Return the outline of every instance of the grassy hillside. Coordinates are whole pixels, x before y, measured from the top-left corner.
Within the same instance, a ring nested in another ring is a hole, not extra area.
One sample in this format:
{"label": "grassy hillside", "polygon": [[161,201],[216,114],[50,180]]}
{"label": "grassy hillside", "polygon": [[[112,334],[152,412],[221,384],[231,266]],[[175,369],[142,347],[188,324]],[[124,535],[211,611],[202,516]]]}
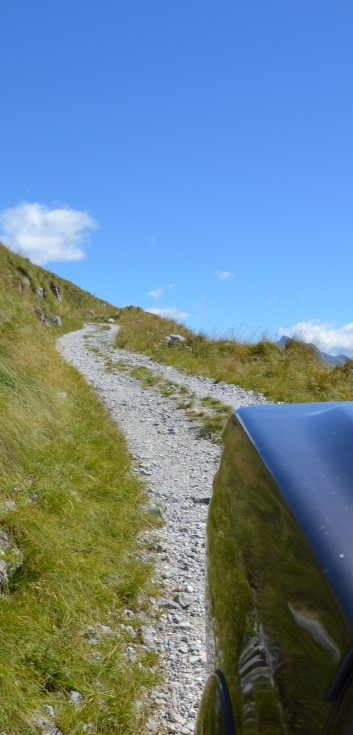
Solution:
{"label": "grassy hillside", "polygon": [[[105,320],[116,313],[116,309],[106,302],[79,288],[73,284],[40,267],[33,264],[28,260],[10,251],[0,243],[0,278],[3,297],[4,300],[6,293],[18,296],[14,301],[28,310],[31,315],[48,327],[54,328],[56,337],[64,331],[70,331],[81,326],[85,320],[94,321]],[[58,326],[56,317],[59,317],[62,323],[62,327]]]}
{"label": "grassy hillside", "polygon": [[[152,591],[151,568],[141,550],[140,535],[154,523],[144,510],[147,497],[132,471],[124,439],[93,393],[77,372],[63,362],[55,349],[55,338],[63,332],[80,327],[84,320],[103,322],[112,317],[122,326],[117,338],[118,346],[145,353],[158,360],[189,371],[260,391],[273,401],[343,400],[352,398],[353,361],[335,369],[323,365],[313,349],[293,340],[283,349],[267,341],[247,345],[228,340],[210,340],[174,322],[160,318],[133,307],[117,309],[0,246],[0,401],[1,409],[0,478],[0,684],[1,691],[0,730],[8,735],[31,735],[43,731],[43,718],[66,735],[144,732],[148,693],[155,680],[150,654],[139,645],[143,615]],[[164,337],[176,332],[186,337],[185,343],[168,347]]]}
{"label": "grassy hillside", "polygon": [[[95,395],[74,369],[66,365],[56,352],[54,339],[61,330],[79,325],[86,310],[94,311],[90,318],[110,317],[111,307],[61,279],[54,277],[63,301],[59,302],[51,287],[54,276],[0,247],[0,394],[1,418],[0,465],[0,685],[1,693],[0,730],[8,735],[42,732],[43,717],[65,735],[80,733],[143,733],[144,706],[136,712],[136,700],[143,701],[155,677],[151,670],[151,654],[134,646],[140,630],[139,612],[147,608],[151,589],[151,568],[141,555],[140,535],[153,522],[143,510],[146,500],[143,489],[130,470],[130,459],[123,437],[107,416]],[[49,322],[57,314],[63,318],[63,328],[49,327],[38,318],[44,312]],[[44,288],[44,296],[36,296],[37,288]]]}
{"label": "grassy hillside", "polygon": [[[283,349],[273,342],[264,340],[254,344],[247,344],[225,339],[215,340],[192,332],[185,327],[171,320],[163,319],[133,307],[129,307],[120,311],[119,322],[121,329],[117,336],[116,345],[131,351],[142,352],[159,361],[215,380],[238,384],[247,389],[262,393],[271,401],[295,402],[349,400],[353,400],[353,360],[348,361],[344,365],[333,368],[323,364],[314,348],[296,340],[290,340]],[[169,347],[164,337],[171,333],[176,333],[185,337],[187,342]]]}

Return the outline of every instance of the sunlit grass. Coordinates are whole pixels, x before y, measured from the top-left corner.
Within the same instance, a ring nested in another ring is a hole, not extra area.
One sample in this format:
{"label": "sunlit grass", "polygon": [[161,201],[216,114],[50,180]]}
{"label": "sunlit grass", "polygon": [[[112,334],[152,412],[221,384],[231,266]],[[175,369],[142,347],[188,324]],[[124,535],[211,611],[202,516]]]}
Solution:
{"label": "sunlit grass", "polygon": [[188,420],[197,423],[199,436],[206,437],[217,443],[221,443],[221,436],[225,423],[229,417],[231,412],[230,408],[219,401],[210,397],[200,398],[185,386],[181,386],[153,372],[153,367],[149,368],[144,366],[134,367],[125,363],[110,360],[105,362],[109,370],[115,370],[129,373],[134,379],[139,381],[144,388],[155,388],[161,395],[174,401],[177,408],[184,411]]}
{"label": "sunlit grass", "polygon": [[[145,510],[147,502],[144,488],[133,473],[124,438],[108,416],[93,392],[75,370],[64,363],[55,348],[54,338],[58,332],[42,324],[36,314],[36,296],[26,281],[22,290],[17,288],[18,266],[23,261],[31,282],[46,283],[41,271],[25,261],[0,248],[0,263],[3,275],[0,286],[0,394],[1,416],[0,466],[0,559],[9,566],[0,588],[1,693],[0,730],[11,735],[37,733],[36,717],[46,716],[66,735],[86,732],[133,734],[144,731],[149,690],[156,681],[156,655],[140,645],[142,615],[149,612],[149,597],[155,593],[152,577],[152,565],[140,540],[141,534],[154,529],[155,521]],[[93,297],[86,295],[76,311],[75,298],[65,304],[68,324],[80,325],[84,309]],[[82,699],[77,705],[70,698],[71,691],[78,692]],[[54,707],[54,719],[43,707]],[[49,312],[51,300],[42,305]]]}
{"label": "sunlit grass", "polygon": [[[341,366],[333,367],[323,364],[315,349],[297,340],[291,340],[283,347],[264,339],[254,344],[223,339],[209,339],[205,335],[193,333],[184,326],[132,307],[120,311],[119,323],[121,328],[116,337],[116,346],[137,352],[141,352],[158,361],[185,370],[190,373],[209,377],[217,381],[222,381],[239,385],[246,389],[264,394],[271,401],[296,402],[344,400],[351,400],[353,395],[352,385],[353,361],[349,361]],[[165,338],[168,334],[176,332],[185,337],[187,342],[168,346]]]}

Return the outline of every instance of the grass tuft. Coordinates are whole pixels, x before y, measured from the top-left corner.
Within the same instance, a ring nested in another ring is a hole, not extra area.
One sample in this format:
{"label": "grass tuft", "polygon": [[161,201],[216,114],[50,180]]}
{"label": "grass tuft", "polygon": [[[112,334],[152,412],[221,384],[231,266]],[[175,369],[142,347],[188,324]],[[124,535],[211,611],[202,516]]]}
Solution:
{"label": "grass tuft", "polygon": [[[352,385],[353,361],[349,361],[341,366],[333,367],[323,364],[316,349],[297,340],[289,340],[284,348],[266,339],[261,340],[255,344],[249,344],[230,339],[210,339],[203,335],[193,333],[184,326],[172,321],[142,311],[141,309],[131,307],[120,311],[119,322],[121,328],[116,337],[116,346],[132,351],[146,354],[153,359],[191,373],[212,378],[217,382],[221,381],[242,386],[243,388],[264,394],[271,401],[296,402],[345,400],[352,400]],[[178,333],[186,338],[186,342],[169,347],[165,338],[169,333]]]}
{"label": "grass tuft", "polygon": [[[36,318],[36,287],[44,288],[43,308],[49,315],[51,307],[61,308],[50,286],[51,275],[1,247],[0,322],[0,398],[2,414],[0,453],[0,684],[1,695],[0,731],[25,735],[38,733],[38,718],[47,717],[65,735],[75,735],[87,731],[100,734],[144,732],[147,704],[137,710],[136,701],[147,702],[149,689],[156,684],[156,656],[139,645],[143,614],[149,615],[149,597],[155,594],[151,563],[141,551],[140,535],[154,527],[154,520],[145,510],[147,499],[144,488],[131,469],[131,459],[123,437],[91,389],[74,369],[65,364],[55,349],[54,339],[60,329],[49,329]],[[93,298],[57,278],[68,323],[79,326],[87,305],[104,315],[104,308]],[[72,700],[72,691],[82,698],[77,705]]]}

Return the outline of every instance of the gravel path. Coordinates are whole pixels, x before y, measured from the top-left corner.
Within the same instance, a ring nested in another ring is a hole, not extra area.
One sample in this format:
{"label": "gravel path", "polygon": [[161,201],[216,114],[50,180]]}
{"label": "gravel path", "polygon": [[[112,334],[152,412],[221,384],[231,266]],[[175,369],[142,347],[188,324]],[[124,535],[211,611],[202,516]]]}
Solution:
{"label": "gravel path", "polygon": [[151,603],[162,612],[157,623],[144,628],[144,644],[151,649],[160,651],[160,661],[164,682],[152,695],[154,700],[153,715],[147,726],[150,733],[174,733],[188,735],[194,731],[197,709],[208,672],[205,654],[204,607],[204,557],[207,502],[212,490],[212,480],[220,459],[220,447],[199,435],[197,426],[186,420],[184,412],[176,407],[172,400],[162,396],[155,387],[145,387],[127,373],[120,371],[107,371],[105,364],[107,359],[147,367],[156,374],[185,387],[199,396],[210,396],[235,408],[265,402],[264,398],[233,385],[215,384],[212,380],[190,376],[175,369],[154,362],[145,356],[114,349],[112,342],[118,326],[111,326],[110,331],[101,331],[96,325],[87,325],[84,329],[64,335],[58,341],[59,350],[68,362],[74,365],[94,387],[107,406],[112,417],[123,431],[134,458],[136,472],[143,476],[148,492],[151,506],[158,508],[167,524],[160,530],[156,551],[156,573],[161,582],[162,598]]}

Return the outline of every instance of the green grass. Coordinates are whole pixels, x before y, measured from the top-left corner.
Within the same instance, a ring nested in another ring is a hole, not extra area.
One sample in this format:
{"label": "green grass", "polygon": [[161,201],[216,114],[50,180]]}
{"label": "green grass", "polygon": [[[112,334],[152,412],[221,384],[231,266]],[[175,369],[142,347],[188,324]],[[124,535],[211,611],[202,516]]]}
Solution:
{"label": "green grass", "polygon": [[130,372],[131,376],[138,380],[145,386],[153,386],[161,384],[165,381],[152,373],[149,369],[142,366],[139,367],[131,368]]}
{"label": "green grass", "polygon": [[224,426],[231,413],[230,408],[217,400],[209,397],[199,399],[194,393],[184,386],[177,385],[171,381],[153,373],[152,369],[143,366],[133,367],[127,363],[123,363],[107,360],[105,364],[109,370],[114,370],[127,372],[134,378],[140,382],[142,386],[148,388],[153,387],[164,397],[172,399],[175,403],[177,408],[186,412],[186,416],[189,421],[196,422],[199,427],[198,435],[206,437],[217,443],[221,443],[221,437]]}
{"label": "green grass", "polygon": [[[352,382],[353,370],[353,361],[349,361],[343,366],[332,367],[324,365],[318,356],[315,349],[296,340],[290,340],[284,348],[267,340],[252,344],[223,339],[209,339],[201,334],[196,334],[176,322],[158,317],[133,307],[122,309],[117,319],[121,329],[116,338],[116,346],[136,352],[141,352],[160,362],[177,367],[190,373],[209,377],[217,381],[232,383],[263,394],[271,401],[296,402],[342,400],[351,400],[353,396]],[[186,338],[186,343],[168,346],[165,339],[168,334],[177,332]]]}
{"label": "green grass", "polygon": [[[34,284],[47,284],[45,272],[0,247],[0,392],[1,414],[0,469],[0,559],[7,564],[8,576],[3,578],[0,589],[0,679],[1,697],[0,730],[10,735],[38,733],[35,717],[46,716],[43,705],[54,707],[56,726],[66,735],[83,734],[85,725],[92,726],[89,731],[101,735],[114,733],[133,734],[143,731],[148,709],[148,692],[156,683],[158,666],[155,655],[140,646],[142,614],[149,614],[149,598],[156,593],[152,580],[153,571],[142,536],[152,533],[158,521],[146,511],[147,499],[143,486],[132,471],[130,457],[123,437],[85,381],[61,359],[55,348],[54,338],[62,330],[42,325],[36,314],[37,297],[27,282],[21,291],[17,286],[20,265]],[[67,324],[80,326],[86,308],[94,308],[96,318],[112,311],[93,298],[60,283],[60,289],[67,302],[57,306],[49,293],[45,308],[48,315],[52,306],[65,308]],[[71,690],[79,692],[83,699],[79,706],[70,701]]]}
{"label": "green grass", "polygon": [[[266,340],[254,345],[228,340],[212,340],[136,308],[117,309],[0,246],[0,401],[2,415],[0,453],[0,570],[7,569],[0,579],[0,685],[2,693],[0,730],[10,735],[39,733],[34,718],[46,714],[42,706],[53,706],[56,726],[66,735],[80,735],[88,724],[99,735],[145,733],[149,690],[155,685],[158,667],[154,656],[140,645],[144,614],[150,616],[149,597],[155,595],[147,540],[161,520],[145,510],[148,501],[142,484],[135,478],[124,439],[94,394],[77,372],[63,362],[55,349],[55,337],[82,325],[85,320],[97,322],[103,330],[109,317],[121,325],[116,344],[195,374],[204,375],[262,392],[272,400],[294,401],[350,399],[352,394],[353,361],[334,369],[322,365],[314,350],[294,341],[283,350]],[[197,399],[190,391],[154,375],[146,368],[134,368],[108,361],[108,369],[128,371],[145,386],[157,389],[200,425],[200,431],[217,440],[230,410],[212,399]],[[186,343],[168,348],[164,337],[172,331],[186,336]],[[70,691],[79,691],[83,699],[78,707],[70,701]],[[61,328],[51,322],[57,314],[64,322]],[[58,286],[63,301],[58,301],[52,285]],[[37,296],[37,288],[44,288],[44,298]],[[39,320],[44,313],[50,326]]]}
{"label": "green grass", "polygon": [[[17,296],[17,303],[22,305],[37,319],[40,312],[47,318],[50,328],[57,336],[66,331],[70,331],[81,327],[84,321],[106,322],[108,318],[115,318],[121,311],[102,300],[48,271],[35,265],[28,260],[10,251],[0,243],[0,276],[2,285],[5,291]],[[62,327],[53,324],[52,321],[57,314],[62,319]],[[53,286],[58,286],[61,300],[59,302],[53,290]],[[43,289],[44,294],[41,298],[36,294],[39,288]]]}

